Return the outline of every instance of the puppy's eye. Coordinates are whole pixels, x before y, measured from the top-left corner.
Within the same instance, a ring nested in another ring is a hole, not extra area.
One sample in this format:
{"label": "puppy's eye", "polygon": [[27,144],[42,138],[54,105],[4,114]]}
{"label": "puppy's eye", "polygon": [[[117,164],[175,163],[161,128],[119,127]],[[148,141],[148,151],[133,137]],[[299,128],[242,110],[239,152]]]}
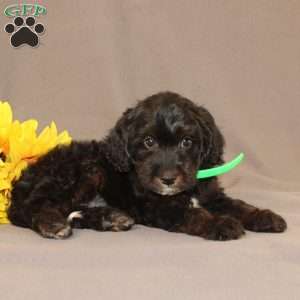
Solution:
{"label": "puppy's eye", "polygon": [[146,148],[151,148],[155,146],[156,144],[156,142],[154,138],[150,136],[146,136],[144,139],[144,144]]}
{"label": "puppy's eye", "polygon": [[192,139],[188,137],[184,137],[180,144],[181,149],[182,148],[187,149],[191,147],[193,143]]}

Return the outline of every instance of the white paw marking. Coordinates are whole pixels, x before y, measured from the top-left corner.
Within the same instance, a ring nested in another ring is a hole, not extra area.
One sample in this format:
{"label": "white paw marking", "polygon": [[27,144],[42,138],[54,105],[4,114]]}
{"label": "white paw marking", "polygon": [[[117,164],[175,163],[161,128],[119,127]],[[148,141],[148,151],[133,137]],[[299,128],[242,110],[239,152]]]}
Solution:
{"label": "white paw marking", "polygon": [[68,223],[71,223],[74,218],[81,218],[83,217],[81,213],[81,211],[73,211],[75,212],[71,212],[68,217],[67,219]]}
{"label": "white paw marking", "polygon": [[58,232],[55,234],[55,238],[62,239],[67,237],[70,236],[71,232],[71,228],[70,226],[66,226],[66,227],[62,229]]}
{"label": "white paw marking", "polygon": [[199,200],[195,198],[191,198],[190,201],[191,207],[196,208],[200,208],[201,207],[199,203]]}

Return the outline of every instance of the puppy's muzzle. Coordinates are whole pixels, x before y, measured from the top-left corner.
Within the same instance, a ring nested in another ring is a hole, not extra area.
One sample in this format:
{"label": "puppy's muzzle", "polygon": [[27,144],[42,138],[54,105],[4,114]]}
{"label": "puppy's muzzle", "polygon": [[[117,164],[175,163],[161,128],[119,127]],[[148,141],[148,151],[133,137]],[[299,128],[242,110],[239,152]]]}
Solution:
{"label": "puppy's muzzle", "polygon": [[159,179],[162,184],[169,187],[173,186],[178,180],[179,175],[177,170],[173,170],[175,171],[166,171],[161,174],[160,175]]}
{"label": "puppy's muzzle", "polygon": [[171,186],[173,185],[176,179],[176,177],[170,177],[172,178],[168,177],[164,177],[159,179],[161,180],[161,181],[164,185]]}

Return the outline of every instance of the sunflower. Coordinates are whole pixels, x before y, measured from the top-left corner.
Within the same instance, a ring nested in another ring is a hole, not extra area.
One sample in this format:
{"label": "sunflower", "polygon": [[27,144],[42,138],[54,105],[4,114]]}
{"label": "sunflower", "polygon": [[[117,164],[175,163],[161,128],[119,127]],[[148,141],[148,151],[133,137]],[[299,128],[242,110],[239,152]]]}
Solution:
{"label": "sunflower", "polygon": [[12,183],[19,178],[22,172],[28,165],[33,163],[40,157],[58,145],[67,145],[71,143],[71,138],[66,130],[59,134],[58,135],[56,124],[53,122],[41,131],[39,135],[37,134],[38,122],[33,119],[28,120],[22,123],[17,120],[13,121],[13,114],[9,102],[0,102],[0,223],[9,223],[7,216],[7,209],[10,203],[10,198],[12,186]]}

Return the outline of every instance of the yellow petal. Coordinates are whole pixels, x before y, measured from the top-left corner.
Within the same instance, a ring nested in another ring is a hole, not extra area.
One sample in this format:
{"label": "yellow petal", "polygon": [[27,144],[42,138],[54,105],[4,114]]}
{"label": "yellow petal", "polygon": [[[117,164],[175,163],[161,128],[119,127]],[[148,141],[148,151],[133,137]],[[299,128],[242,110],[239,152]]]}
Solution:
{"label": "yellow petal", "polygon": [[38,121],[33,119],[30,119],[26,121],[21,124],[21,125],[26,132],[28,131],[34,133],[34,135],[36,131],[38,126]]}
{"label": "yellow petal", "polygon": [[9,201],[8,201],[7,197],[5,197],[1,192],[0,195],[0,222],[1,224],[5,224],[9,223],[9,221],[7,217],[7,210]]}
{"label": "yellow petal", "polygon": [[0,211],[6,211],[7,207],[6,201],[7,203],[6,199],[5,201],[1,201],[0,199]]}
{"label": "yellow petal", "polygon": [[57,129],[56,124],[52,121],[50,126],[51,132],[52,137],[56,137],[57,135]]}
{"label": "yellow petal", "polygon": [[24,152],[24,147],[27,147],[17,139],[14,139],[12,136],[10,139],[10,150],[8,154],[9,161],[15,163],[21,160]]}
{"label": "yellow petal", "polygon": [[28,162],[24,160],[22,160],[15,165],[14,169],[10,172],[9,177],[10,182],[17,180],[18,180],[21,175],[23,170],[28,167]]}
{"label": "yellow petal", "polygon": [[12,183],[8,182],[8,180],[2,180],[1,178],[0,183],[0,191],[8,189],[11,189],[11,184]]}
{"label": "yellow petal", "polygon": [[0,224],[10,224],[10,222],[7,217],[0,217]]}
{"label": "yellow petal", "polygon": [[19,124],[14,122],[13,127],[11,131],[9,140],[10,142],[10,149],[9,157],[11,161],[15,162],[22,159],[27,158],[32,156],[32,151],[33,147],[36,143],[37,138],[36,135],[36,130],[39,123],[35,120],[29,120]]}
{"label": "yellow petal", "polygon": [[63,131],[57,138],[57,144],[69,145],[70,144],[72,139],[71,138],[68,132],[67,131]]}
{"label": "yellow petal", "polygon": [[3,180],[7,178],[10,170],[8,165],[4,164],[5,165],[0,166],[0,180]]}
{"label": "yellow petal", "polygon": [[11,125],[13,117],[12,111],[10,106],[8,102],[0,102],[0,126],[1,128],[5,128]]}

